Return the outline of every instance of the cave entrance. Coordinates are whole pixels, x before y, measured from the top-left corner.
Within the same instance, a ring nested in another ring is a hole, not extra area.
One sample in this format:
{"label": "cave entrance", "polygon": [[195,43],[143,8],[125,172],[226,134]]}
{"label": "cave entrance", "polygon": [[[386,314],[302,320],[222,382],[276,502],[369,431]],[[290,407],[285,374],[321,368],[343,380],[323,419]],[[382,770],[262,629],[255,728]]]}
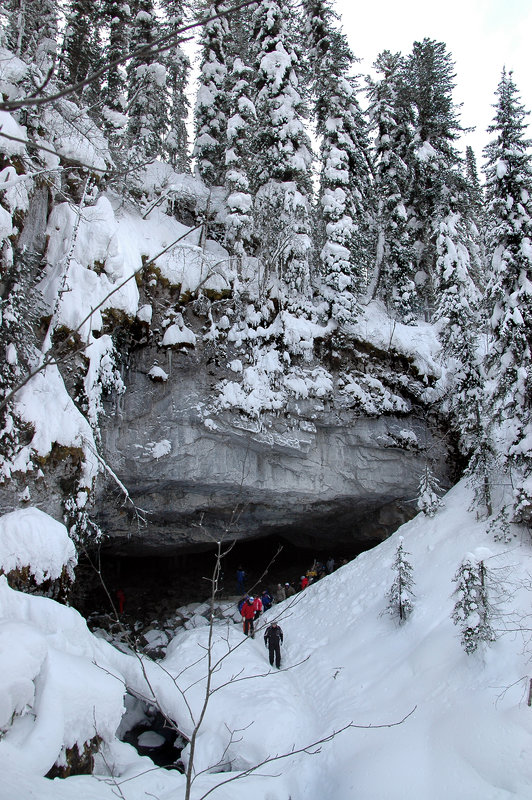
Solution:
{"label": "cave entrance", "polygon": [[[124,596],[123,619],[128,625],[139,619],[145,623],[171,615],[178,608],[193,602],[204,602],[210,595],[210,579],[215,563],[215,549],[206,549],[200,552],[178,551],[158,552],[139,552],[138,548],[130,555],[125,544],[118,553],[106,545],[80,556],[71,604],[86,617],[112,613],[112,603],[119,611],[120,589]],[[334,547],[323,541],[321,548],[298,545],[300,540],[273,534],[265,537],[237,541],[223,559],[223,579],[220,599],[235,598],[238,594],[236,571],[241,565],[246,573],[246,589],[257,593],[267,588],[273,591],[278,583],[292,582],[297,589],[300,577],[311,567],[315,559],[325,562],[332,556],[337,566],[356,557],[360,553],[378,544],[380,540],[369,540]]]}

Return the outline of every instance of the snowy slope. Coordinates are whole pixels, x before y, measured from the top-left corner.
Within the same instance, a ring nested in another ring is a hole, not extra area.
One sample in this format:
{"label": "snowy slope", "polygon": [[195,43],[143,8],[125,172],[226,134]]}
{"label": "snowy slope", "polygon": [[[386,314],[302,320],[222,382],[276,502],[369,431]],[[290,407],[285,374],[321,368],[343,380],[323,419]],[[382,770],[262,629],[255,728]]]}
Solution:
{"label": "snowy slope", "polygon": [[[479,551],[498,586],[491,596],[497,613],[493,626],[499,630],[525,627],[530,600],[529,575],[532,571],[532,550],[526,534],[509,544],[496,543],[470,510],[471,493],[463,481],[444,497],[444,506],[432,520],[420,515],[383,544],[296,596],[296,602],[275,606],[268,617],[280,614],[285,636],[282,665],[294,668],[271,673],[260,633],[254,641],[243,640],[239,627],[216,626],[215,655],[221,656],[234,646],[214,676],[214,687],[221,687],[212,697],[198,741],[197,770],[231,758],[234,770],[243,769],[267,757],[307,745],[350,723],[362,726],[388,725],[410,716],[396,727],[351,728],[322,746],[320,753],[295,755],[260,769],[260,774],[227,784],[211,794],[218,800],[296,800],[487,800],[526,799],[532,797],[532,711],[526,704],[530,666],[525,638],[509,630],[485,650],[466,656],[450,616],[455,603],[453,577],[465,553]],[[108,670],[139,692],[143,687],[138,661],[93,638],[77,614],[50,601],[9,592],[9,619],[34,625],[54,648],[91,660],[104,660]],[[169,675],[178,675],[193,717],[198,717],[203,695],[204,660],[200,660],[208,631],[205,627],[181,633],[170,646],[162,668],[149,664],[147,673],[163,707],[175,718],[186,735],[193,724],[182,695],[176,689]],[[98,760],[99,777],[80,777],[48,782],[8,757],[0,743],[3,781],[0,798],[51,800],[70,798],[98,800],[112,797],[113,784],[102,783],[106,764]],[[147,759],[140,759],[129,746],[110,742],[104,750],[126,800],[140,800],[150,793],[162,800],[182,798],[184,777],[161,770],[146,772]],[[401,627],[386,612],[386,593],[393,579],[391,566],[400,534],[414,570],[416,602],[411,617]],[[209,788],[235,775],[225,772],[198,777],[191,797],[199,800]],[[79,671],[79,706],[92,702],[83,684],[85,667]],[[46,618],[38,618],[35,602],[46,603]],[[61,637],[58,632],[68,615],[69,635]]]}

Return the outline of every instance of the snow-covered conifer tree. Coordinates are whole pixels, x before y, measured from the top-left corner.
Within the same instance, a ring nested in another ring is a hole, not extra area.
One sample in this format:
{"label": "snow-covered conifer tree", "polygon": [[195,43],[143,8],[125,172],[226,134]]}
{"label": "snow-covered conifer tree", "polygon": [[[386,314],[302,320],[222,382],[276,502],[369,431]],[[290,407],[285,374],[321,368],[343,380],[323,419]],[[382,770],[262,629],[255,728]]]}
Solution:
{"label": "snow-covered conifer tree", "polygon": [[[128,142],[134,160],[143,163],[160,155],[163,151],[168,131],[168,95],[166,83],[166,68],[163,62],[164,54],[157,58],[155,53],[149,52],[140,59],[135,59],[128,68],[128,105],[129,111]],[[132,4],[131,39],[131,49],[133,50],[143,45],[149,46],[161,33],[161,23],[156,14],[153,0],[137,0]]]}
{"label": "snow-covered conifer tree", "polygon": [[[71,0],[67,18],[67,24],[64,38],[62,60],[63,68],[61,77],[64,83],[72,85],[84,80],[87,76],[101,66],[102,53],[99,38],[99,27],[101,10],[100,5],[100,0]],[[90,83],[79,92],[79,98],[90,104],[100,99],[100,83]]]}
{"label": "snow-covered conifer tree", "polygon": [[460,628],[462,645],[467,655],[475,652],[481,643],[488,643],[494,641],[496,637],[491,623],[492,611],[488,598],[488,574],[484,561],[478,559],[472,554],[467,554],[464,558],[454,577],[457,599],[452,614],[452,621]]}
{"label": "snow-covered conifer tree", "polygon": [[[208,185],[222,185],[224,181],[228,107],[228,71],[226,50],[229,37],[229,27],[226,17],[219,17],[205,24],[202,29],[201,38],[201,57],[199,83],[195,111],[195,139],[193,153],[196,163],[196,171]],[[208,7],[207,14],[211,16],[224,7],[224,2],[212,2]]]}
{"label": "snow-covered conifer tree", "polygon": [[244,64],[239,56],[234,58],[231,70],[231,89],[229,97],[229,117],[227,125],[227,149],[225,153],[227,198],[227,212],[225,221],[226,243],[238,255],[243,255],[250,241],[253,228],[253,200],[250,190],[249,170],[250,172],[249,150],[252,127],[256,116],[255,106],[251,99],[253,89],[252,70]]}
{"label": "snow-covered conifer tree", "polygon": [[416,282],[426,317],[431,319],[437,303],[437,270],[443,265],[437,247],[441,223],[455,212],[465,213],[467,202],[467,185],[462,173],[461,157],[454,143],[462,131],[452,97],[454,85],[454,65],[444,43],[426,39],[415,43],[407,65],[410,96],[415,113],[415,134],[408,164],[412,172],[411,193],[409,201],[412,213],[410,221],[415,237],[414,245],[417,256]]}
{"label": "snow-covered conifer tree", "polygon": [[44,69],[49,67],[57,49],[58,25],[58,7],[57,0],[44,0],[38,3],[27,0],[10,0],[6,3],[7,19],[7,45],[20,57],[28,61],[35,60],[40,68]]}
{"label": "snow-covered conifer tree", "polygon": [[374,66],[380,76],[379,80],[368,79],[369,111],[372,124],[375,131],[375,192],[377,199],[377,249],[372,295],[381,297],[396,313],[402,322],[414,322],[418,305],[417,291],[414,279],[416,271],[412,232],[409,224],[409,213],[408,200],[411,177],[408,162],[414,134],[414,116],[405,80],[405,60],[401,54],[384,51],[379,56]]}
{"label": "snow-covered conifer tree", "polygon": [[416,505],[418,510],[429,516],[433,516],[441,505],[441,502],[438,495],[439,489],[439,482],[433,473],[428,464],[427,464],[420,478],[417,501]]}
{"label": "snow-covered conifer tree", "polygon": [[320,140],[320,183],[317,216],[318,243],[324,287],[322,291],[331,303],[332,316],[342,322],[352,319],[356,311],[357,299],[366,288],[372,261],[372,234],[371,215],[372,193],[367,126],[358,102],[356,83],[349,73],[355,60],[345,36],[337,26],[338,17],[332,9],[330,0],[304,0],[306,42],[309,49],[308,59],[317,131]]}
{"label": "snow-covered conifer tree", "polygon": [[488,131],[496,136],[485,149],[487,161],[485,168],[487,207],[489,228],[487,245],[490,264],[490,277],[487,292],[488,315],[492,339],[486,361],[488,384],[488,412],[490,416],[492,438],[512,475],[515,497],[515,519],[529,521],[532,517],[532,420],[530,399],[532,367],[532,157],[530,151],[531,142],[526,137],[526,112],[521,102],[512,74],[504,70],[498,87],[495,119]]}
{"label": "snow-covered conifer tree", "polygon": [[481,329],[480,294],[470,275],[470,254],[467,246],[469,230],[460,212],[451,212],[440,221],[436,244],[437,256],[434,283],[438,300],[434,318],[439,324],[439,334],[449,369],[449,386],[446,404],[454,428],[457,432],[460,449],[464,455],[471,456],[482,436],[482,417],[481,408],[484,388],[479,351],[479,337]]}
{"label": "snow-covered conifer tree", "polygon": [[[102,113],[105,128],[111,148],[115,152],[126,144],[124,134],[127,123],[126,111],[127,107],[127,79],[124,65],[116,65],[109,68],[106,74],[107,78],[103,91],[103,97],[104,103]],[[103,11],[108,24],[109,34],[104,53],[106,59],[109,63],[126,56],[128,51],[130,30],[130,8],[126,0],[104,0]]]}
{"label": "snow-covered conifer tree", "polygon": [[253,187],[256,193],[255,212],[256,235],[261,247],[260,254],[268,270],[274,270],[287,286],[303,293],[308,291],[310,274],[309,259],[311,247],[309,209],[311,190],[311,152],[303,99],[299,90],[298,67],[297,56],[289,41],[289,15],[293,12],[291,4],[277,0],[263,0],[254,13],[253,20],[254,63],[256,70],[256,103],[257,121],[251,146]]}
{"label": "snow-covered conifer tree", "polygon": [[405,621],[413,609],[413,587],[414,583],[413,578],[413,569],[407,558],[408,554],[403,547],[404,539],[401,535],[396,551],[392,568],[394,572],[394,579],[392,584],[388,593],[388,610],[391,615],[399,617],[400,622]]}
{"label": "snow-covered conifer tree", "polygon": [[[187,122],[189,103],[186,94],[190,61],[179,44],[175,44],[166,54],[165,58],[170,107],[169,116],[169,129],[165,144],[165,152],[172,167],[176,170],[182,172],[188,168],[189,164]],[[182,27],[185,17],[185,5],[184,0],[167,0],[164,6],[166,17],[165,29],[170,33]]]}

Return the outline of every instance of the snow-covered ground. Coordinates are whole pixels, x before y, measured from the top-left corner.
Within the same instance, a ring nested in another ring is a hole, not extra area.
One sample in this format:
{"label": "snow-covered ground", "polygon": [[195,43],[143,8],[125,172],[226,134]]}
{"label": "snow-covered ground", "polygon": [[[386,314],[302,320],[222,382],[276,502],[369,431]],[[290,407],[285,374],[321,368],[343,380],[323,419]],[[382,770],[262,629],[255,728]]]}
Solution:
{"label": "snow-covered ground", "polygon": [[[279,616],[285,635],[282,671],[270,670],[260,632],[254,640],[243,640],[239,625],[216,624],[213,656],[227,655],[213,677],[215,688],[198,738],[195,765],[198,771],[230,758],[233,771],[199,776],[191,796],[198,800],[211,788],[264,759],[312,744],[351,722],[355,725],[317,748],[265,765],[256,774],[229,783],[208,795],[221,800],[348,800],[499,800],[532,798],[532,710],[527,704],[532,644],[514,628],[528,628],[532,552],[528,534],[522,532],[509,544],[496,541],[470,509],[471,493],[463,481],[449,492],[435,517],[418,516],[385,542],[296,596],[296,602],[277,605],[266,617]],[[112,735],[120,719],[124,683],[139,693],[149,694],[138,658],[120,652],[90,634],[79,614],[48,599],[15,593],[0,578],[2,683],[0,759],[2,800],[71,800],[143,799],[178,800],[184,794],[184,776],[157,768]],[[145,670],[163,708],[176,719],[185,735],[190,733],[203,701],[205,668],[204,649],[209,626],[181,631],[170,645],[163,663],[146,662]],[[476,552],[485,560],[498,640],[467,656],[450,616],[455,603],[453,577],[465,554]],[[97,729],[106,743],[96,763],[98,775],[49,780],[41,778],[65,744],[81,741]],[[400,626],[386,611],[386,594],[393,580],[392,563],[400,535],[414,571],[415,608],[411,616]],[[171,678],[186,692],[186,703]]]}

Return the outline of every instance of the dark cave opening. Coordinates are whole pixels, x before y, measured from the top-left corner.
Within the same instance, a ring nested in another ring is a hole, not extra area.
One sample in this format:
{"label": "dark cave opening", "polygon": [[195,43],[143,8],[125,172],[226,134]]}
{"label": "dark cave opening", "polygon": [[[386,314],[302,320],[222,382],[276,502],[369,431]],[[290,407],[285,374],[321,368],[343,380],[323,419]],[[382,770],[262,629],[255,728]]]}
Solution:
{"label": "dark cave opening", "polygon": [[[120,600],[119,593],[123,591],[123,622],[158,619],[191,602],[202,602],[210,596],[210,580],[215,565],[216,551],[212,548],[197,552],[173,550],[162,552],[140,554],[137,548],[131,556],[125,544],[119,550],[103,545],[97,549],[80,554],[71,604],[87,617],[94,614],[111,614],[119,610]],[[257,593],[268,587],[272,592],[278,583],[291,582],[297,588],[300,578],[311,566],[316,559],[324,563],[332,556],[337,567],[378,544],[380,539],[333,546],[325,540],[320,549],[299,546],[285,537],[275,534],[265,537],[238,541],[223,546],[228,551],[223,560],[219,599],[233,598],[239,594],[235,573],[240,566],[246,571],[245,589]]]}

